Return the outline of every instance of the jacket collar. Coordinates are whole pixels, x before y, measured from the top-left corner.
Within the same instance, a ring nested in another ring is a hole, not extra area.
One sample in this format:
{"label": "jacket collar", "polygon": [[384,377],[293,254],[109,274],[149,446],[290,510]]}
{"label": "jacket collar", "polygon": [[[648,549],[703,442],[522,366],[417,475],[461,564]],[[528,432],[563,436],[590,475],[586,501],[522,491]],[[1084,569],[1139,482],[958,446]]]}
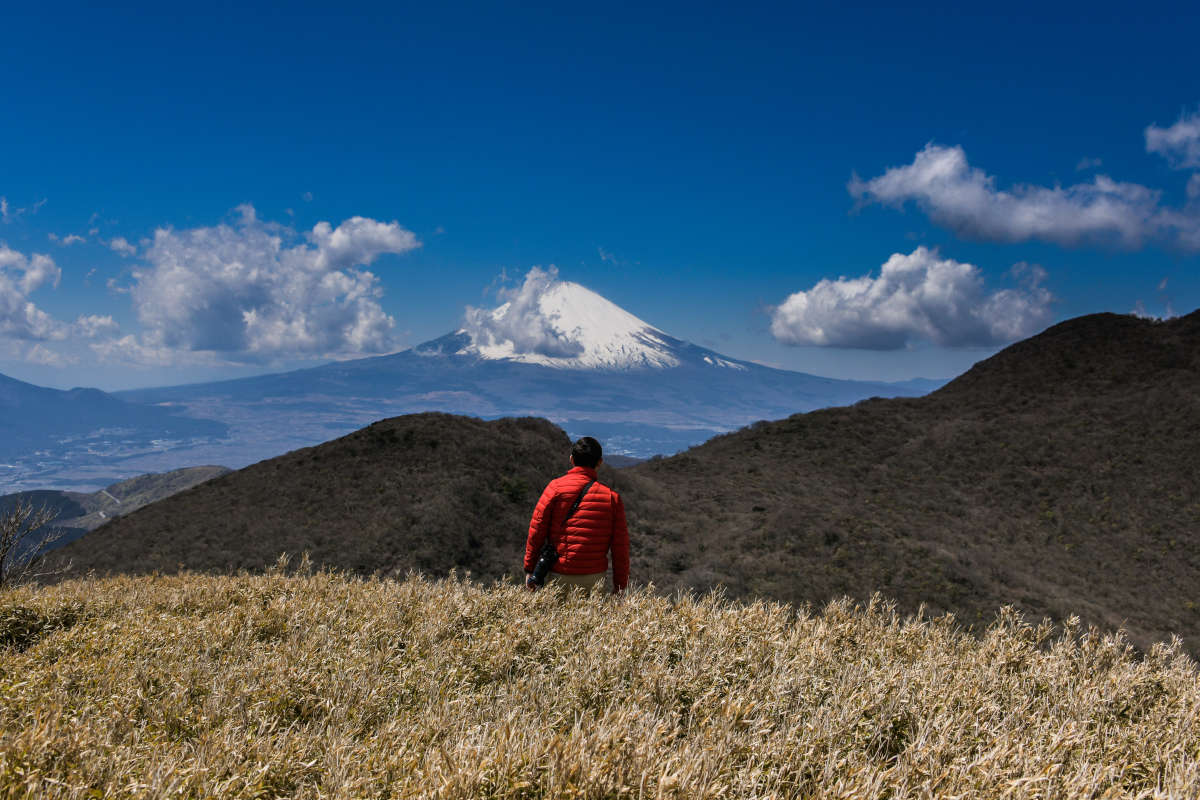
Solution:
{"label": "jacket collar", "polygon": [[567,474],[581,474],[585,475],[592,480],[597,480],[597,472],[595,468],[579,466],[573,466],[568,472]]}

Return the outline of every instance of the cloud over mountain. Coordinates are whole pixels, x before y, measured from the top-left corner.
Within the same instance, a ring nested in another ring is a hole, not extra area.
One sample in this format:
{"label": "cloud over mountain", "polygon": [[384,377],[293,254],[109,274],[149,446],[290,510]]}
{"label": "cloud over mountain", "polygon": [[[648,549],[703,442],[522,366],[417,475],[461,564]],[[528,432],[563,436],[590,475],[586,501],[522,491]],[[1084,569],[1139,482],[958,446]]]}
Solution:
{"label": "cloud over mountain", "polygon": [[997,189],[995,177],[969,164],[963,148],[929,144],[916,154],[911,164],[888,168],[883,175],[865,181],[854,176],[847,188],[858,201],[900,207],[912,200],[934,221],[963,237],[997,242],[1015,242],[1036,239],[1067,246],[1093,242],[1136,248],[1148,240],[1175,242],[1189,249],[1200,248],[1200,213],[1162,207],[1160,191],[1134,183],[1118,182],[1105,175],[1095,175],[1091,182],[1062,187],[1017,185],[1008,190]]}
{"label": "cloud over mountain", "polygon": [[1015,270],[1026,282],[1023,288],[986,292],[981,271],[974,265],[941,258],[936,250],[919,247],[910,254],[893,254],[882,266],[878,278],[868,275],[852,279],[823,280],[808,290],[794,293],[772,311],[771,333],[783,344],[895,350],[922,339],[946,347],[1003,345],[1036,332],[1050,321],[1052,295],[1040,285],[1046,274],[1040,268],[1021,265]]}
{"label": "cloud over mountain", "polygon": [[181,230],[160,227],[142,253],[144,265],[134,270],[131,296],[144,333],[138,339],[127,338],[104,351],[108,357],[160,361],[164,351],[208,351],[228,361],[263,361],[285,356],[323,356],[385,352],[395,347],[394,320],[382,310],[378,277],[362,268],[387,253],[400,254],[421,246],[414,234],[398,225],[355,216],[335,227],[323,221],[302,237],[292,228],[259,220],[252,206],[241,206],[237,223]]}
{"label": "cloud over mountain", "polygon": [[499,290],[499,297],[506,302],[495,310],[467,306],[463,326],[477,346],[484,347],[510,343],[514,352],[534,354],[556,358],[572,358],[583,353],[583,346],[556,330],[555,319],[547,316],[541,307],[541,297],[559,282],[557,268],[552,265],[545,270],[535,266],[529,270],[521,286],[515,289],[503,288]]}

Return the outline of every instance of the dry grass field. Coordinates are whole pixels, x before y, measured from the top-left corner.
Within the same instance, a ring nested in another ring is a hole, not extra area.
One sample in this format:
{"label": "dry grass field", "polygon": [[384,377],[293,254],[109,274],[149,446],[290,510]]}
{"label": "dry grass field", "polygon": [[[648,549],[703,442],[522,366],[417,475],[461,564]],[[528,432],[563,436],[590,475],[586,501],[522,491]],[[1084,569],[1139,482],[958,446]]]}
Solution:
{"label": "dry grass field", "polygon": [[516,587],[414,578],[396,581],[277,569],[261,575],[119,577],[15,590],[0,596],[0,798],[756,798],[779,797],[916,798],[1200,797],[1200,693],[1196,665],[1176,646],[1158,645],[1139,658],[1118,638],[1089,633],[1070,623],[1059,633],[1003,612],[980,639],[959,632],[952,619],[899,618],[886,603],[833,603],[818,612],[763,602],[739,605],[717,596],[670,598],[641,589],[624,598],[525,592]]}

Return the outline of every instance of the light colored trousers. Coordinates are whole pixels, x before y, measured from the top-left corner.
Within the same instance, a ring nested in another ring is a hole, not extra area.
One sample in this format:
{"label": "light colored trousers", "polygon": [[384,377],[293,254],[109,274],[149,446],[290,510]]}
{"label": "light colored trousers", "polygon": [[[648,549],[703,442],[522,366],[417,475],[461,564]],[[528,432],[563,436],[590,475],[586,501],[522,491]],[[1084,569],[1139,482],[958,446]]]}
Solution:
{"label": "light colored trousers", "polygon": [[559,573],[551,571],[547,577],[546,586],[554,584],[565,587],[577,587],[589,591],[598,584],[602,584],[608,572],[577,575]]}

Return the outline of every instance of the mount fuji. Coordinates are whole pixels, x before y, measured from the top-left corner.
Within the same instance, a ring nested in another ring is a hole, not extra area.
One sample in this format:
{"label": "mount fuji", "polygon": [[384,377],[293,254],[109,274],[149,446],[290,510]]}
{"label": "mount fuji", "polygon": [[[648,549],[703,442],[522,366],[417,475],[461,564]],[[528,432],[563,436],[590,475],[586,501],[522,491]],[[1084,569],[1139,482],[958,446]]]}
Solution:
{"label": "mount fuji", "polygon": [[468,327],[415,349],[419,354],[471,356],[484,360],[498,360],[539,365],[563,369],[616,371],[678,368],[686,364],[744,370],[749,366],[672,337],[577,283],[557,281],[529,297],[527,292],[489,312],[472,309],[468,312]]}
{"label": "mount fuji", "polygon": [[517,415],[546,417],[574,436],[589,434],[600,438],[608,452],[638,457],[673,453],[753,422],[831,406],[847,405],[872,396],[919,396],[937,387],[941,382],[917,380],[898,384],[839,380],[767,367],[730,357],[671,336],[587,288],[543,274],[546,280],[509,293],[508,301],[494,309],[467,308],[463,328],[396,354],[337,362],[279,374],[212,383],[120,392],[121,399],[185,410],[192,417],[218,420],[232,427],[229,439],[198,448],[188,463],[220,463],[235,467],[345,434],[382,417],[426,411],[440,411],[492,418]]}
{"label": "mount fuji", "polygon": [[[677,339],[579,284],[557,280],[555,274],[535,271],[522,289],[507,292],[507,302],[492,309],[467,308],[462,328],[423,344],[389,355],[328,363],[317,367],[238,380],[118,392],[108,400],[126,410],[127,436],[142,433],[160,440],[163,419],[203,434],[171,439],[170,446],[105,450],[86,439],[75,439],[60,430],[52,460],[41,451],[11,455],[0,489],[43,488],[95,489],[124,478],[199,464],[222,464],[235,468],[341,436],[381,418],[416,412],[438,411],[483,417],[540,416],[557,423],[571,436],[595,435],[610,453],[642,458],[673,453],[753,422],[831,406],[846,405],[871,396],[917,396],[936,388],[941,382],[919,380],[896,384],[838,380],[761,366]],[[26,424],[14,418],[9,427]]]}

